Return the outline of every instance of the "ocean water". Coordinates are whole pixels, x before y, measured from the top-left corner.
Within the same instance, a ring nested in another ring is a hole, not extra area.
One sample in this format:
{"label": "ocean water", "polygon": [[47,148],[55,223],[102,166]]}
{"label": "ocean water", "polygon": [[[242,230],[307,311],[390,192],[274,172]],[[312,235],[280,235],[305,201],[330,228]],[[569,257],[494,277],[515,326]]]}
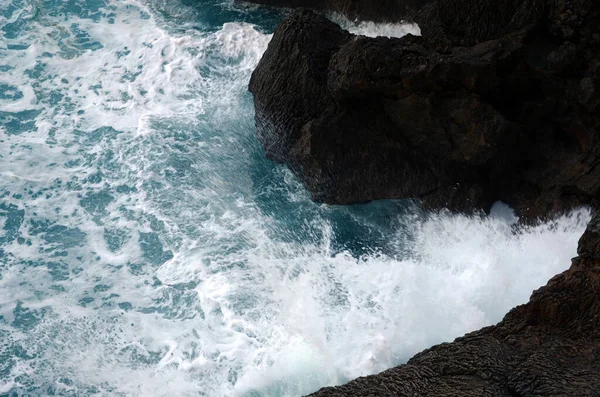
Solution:
{"label": "ocean water", "polygon": [[[0,396],[297,396],[400,364],[422,349],[500,320],[511,307],[527,301],[531,291],[568,266],[589,215],[585,208],[538,226],[516,229],[510,210],[499,204],[490,216],[466,216],[423,212],[411,201],[383,201],[341,208],[316,204],[286,168],[266,161],[254,136],[252,99],[245,87],[282,14],[265,8],[234,5],[231,1],[151,0],[0,0]],[[358,24],[333,18],[356,33],[396,36],[418,32],[417,26]]]}

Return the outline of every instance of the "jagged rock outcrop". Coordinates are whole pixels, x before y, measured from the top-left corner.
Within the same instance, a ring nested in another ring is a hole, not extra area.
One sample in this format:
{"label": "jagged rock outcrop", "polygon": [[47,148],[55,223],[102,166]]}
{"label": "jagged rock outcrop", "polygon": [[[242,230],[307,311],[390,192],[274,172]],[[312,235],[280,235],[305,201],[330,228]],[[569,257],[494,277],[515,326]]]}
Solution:
{"label": "jagged rock outcrop", "polygon": [[563,396],[600,396],[600,216],[595,215],[579,243],[579,257],[573,259],[570,269],[552,278],[547,285],[534,292],[529,302],[510,311],[500,323],[466,335],[452,342],[438,345],[419,353],[403,365],[372,376],[359,378],[343,386],[324,388],[311,395],[316,397],[369,396],[488,396],[492,397]]}
{"label": "jagged rock outcrop", "polygon": [[600,2],[593,0],[465,0],[458,2],[434,0],[420,8],[415,18],[422,28],[423,37],[406,36],[400,39],[354,37],[325,18],[304,9],[294,12],[280,24],[249,85],[255,101],[257,133],[268,158],[288,165],[318,201],[335,204],[345,204],[387,198],[421,198],[426,205],[465,211],[480,208],[486,209],[496,200],[508,201],[521,215],[536,217],[584,203],[596,203],[600,190]]}

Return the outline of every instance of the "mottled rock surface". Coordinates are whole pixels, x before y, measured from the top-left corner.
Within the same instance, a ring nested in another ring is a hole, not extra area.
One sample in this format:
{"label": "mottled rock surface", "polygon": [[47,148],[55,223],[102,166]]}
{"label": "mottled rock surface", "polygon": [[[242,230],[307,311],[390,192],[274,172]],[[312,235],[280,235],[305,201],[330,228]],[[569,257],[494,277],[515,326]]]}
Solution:
{"label": "mottled rock surface", "polygon": [[267,156],[290,167],[312,194],[315,200],[333,204],[345,204],[387,198],[420,198],[429,207],[447,207],[457,210],[487,209],[498,199],[513,205],[520,215],[536,217],[584,203],[596,203],[600,192],[600,2],[592,0],[504,0],[497,2],[470,0],[455,2],[439,0],[424,4],[416,18],[422,28],[423,37],[407,36],[401,39],[371,38],[351,35],[323,17],[306,10],[298,10],[283,21],[249,82],[255,101],[257,133]]}
{"label": "mottled rock surface", "polygon": [[466,335],[452,342],[438,345],[419,353],[403,365],[372,376],[359,378],[343,386],[323,388],[312,395],[316,397],[369,396],[488,396],[492,397],[563,396],[600,396],[600,216],[596,215],[589,225],[579,244],[579,257],[573,259],[570,269],[552,278],[547,285],[534,292],[529,302],[510,311],[500,323]]}

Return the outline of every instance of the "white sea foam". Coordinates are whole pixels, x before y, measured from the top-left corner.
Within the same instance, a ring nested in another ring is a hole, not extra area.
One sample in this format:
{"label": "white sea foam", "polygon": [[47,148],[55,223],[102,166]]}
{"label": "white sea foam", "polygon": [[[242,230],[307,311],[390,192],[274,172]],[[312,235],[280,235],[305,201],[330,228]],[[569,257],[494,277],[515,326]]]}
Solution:
{"label": "white sea foam", "polygon": [[344,29],[354,34],[370,37],[376,37],[381,36],[399,38],[409,34],[416,35],[420,35],[421,33],[419,26],[415,23],[378,23],[370,21],[352,21],[340,14],[334,14],[329,17]]}
{"label": "white sea foam", "polygon": [[[177,30],[136,1],[113,1],[115,21],[52,17],[37,23],[28,36],[6,41],[30,40],[27,50],[6,52],[0,63],[14,66],[2,75],[2,81],[22,90],[23,98],[1,100],[0,112],[38,111],[28,129],[16,135],[6,128],[0,134],[0,182],[7,193],[0,203],[25,213],[16,238],[11,239],[15,215],[0,207],[4,256],[0,260],[0,352],[15,350],[9,375],[0,379],[2,393],[20,389],[24,379],[45,391],[51,387],[56,394],[152,396],[232,395],[295,396],[397,365],[424,348],[500,320],[511,307],[527,301],[530,292],[567,267],[590,213],[580,210],[543,225],[516,231],[510,211],[498,204],[490,218],[446,214],[395,215],[384,249],[360,254],[335,244],[343,225],[336,217],[352,218],[352,225],[376,230],[382,226],[352,209],[315,205],[289,172],[264,161],[254,139],[245,84],[271,37],[244,23],[228,23],[216,31]],[[85,50],[69,30],[74,23],[90,37],[84,42],[102,44]],[[64,96],[51,104],[47,99],[55,89]],[[275,191],[283,204],[263,198]],[[31,72],[42,60],[47,65],[36,74]],[[265,179],[280,181],[262,187]],[[295,215],[297,224],[287,225]]]}
{"label": "white sea foam", "polygon": [[[325,385],[342,383],[354,377],[378,372],[400,363],[422,349],[500,320],[508,309],[526,301],[531,291],[568,266],[577,240],[589,215],[585,210],[515,234],[507,221],[490,218],[483,219],[441,214],[413,224],[410,253],[402,260],[380,255],[357,259],[344,252],[332,256],[328,238],[312,246],[285,245],[266,239],[259,222],[243,224],[243,231],[252,241],[251,248],[234,258],[210,254],[215,247],[203,247],[195,241],[192,251],[181,250],[174,259],[162,265],[156,274],[166,287],[151,288],[148,276],[133,276],[125,267],[118,270],[106,266],[110,257],[105,250],[95,252],[103,261],[89,261],[87,268],[70,282],[71,295],[36,305],[52,307],[54,317],[44,322],[26,339],[34,345],[45,346],[37,360],[50,362],[42,376],[66,376],[80,383],[105,384],[130,395],[192,395],[200,391],[213,395],[246,395],[252,391],[264,395],[300,395]],[[168,290],[167,284],[198,282],[191,297],[198,302],[177,309],[177,301],[172,301],[175,320],[158,315],[112,309],[103,313],[77,306],[77,300],[100,279],[124,300],[138,307],[149,307]],[[128,353],[144,357],[160,354],[152,365],[131,366]],[[26,281],[45,282],[34,274],[27,274]],[[2,280],[2,291],[11,286],[11,278]],[[205,313],[201,318],[192,309],[197,305]],[[216,232],[225,236],[232,231],[227,227]],[[233,383],[229,380],[233,372],[238,379]],[[397,237],[404,245],[405,234]],[[215,273],[215,268],[231,268]]]}

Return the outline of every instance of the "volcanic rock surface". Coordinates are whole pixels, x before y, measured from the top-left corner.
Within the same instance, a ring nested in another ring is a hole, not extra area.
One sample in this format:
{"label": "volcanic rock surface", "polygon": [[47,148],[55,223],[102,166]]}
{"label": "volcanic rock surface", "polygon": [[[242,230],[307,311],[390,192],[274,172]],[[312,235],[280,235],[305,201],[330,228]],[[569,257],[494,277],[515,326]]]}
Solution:
{"label": "volcanic rock surface", "polygon": [[427,2],[409,2],[411,18],[420,24],[423,37],[407,36],[400,39],[353,36],[324,17],[304,9],[293,12],[279,25],[267,50],[251,78],[249,90],[254,94],[257,134],[268,158],[288,165],[318,201],[333,204],[347,204],[387,198],[420,198],[426,206],[466,211],[489,208],[494,201],[502,200],[513,206],[521,216],[537,217],[583,204],[596,204],[600,191],[600,2],[593,0],[464,0],[457,2],[434,0]]}

